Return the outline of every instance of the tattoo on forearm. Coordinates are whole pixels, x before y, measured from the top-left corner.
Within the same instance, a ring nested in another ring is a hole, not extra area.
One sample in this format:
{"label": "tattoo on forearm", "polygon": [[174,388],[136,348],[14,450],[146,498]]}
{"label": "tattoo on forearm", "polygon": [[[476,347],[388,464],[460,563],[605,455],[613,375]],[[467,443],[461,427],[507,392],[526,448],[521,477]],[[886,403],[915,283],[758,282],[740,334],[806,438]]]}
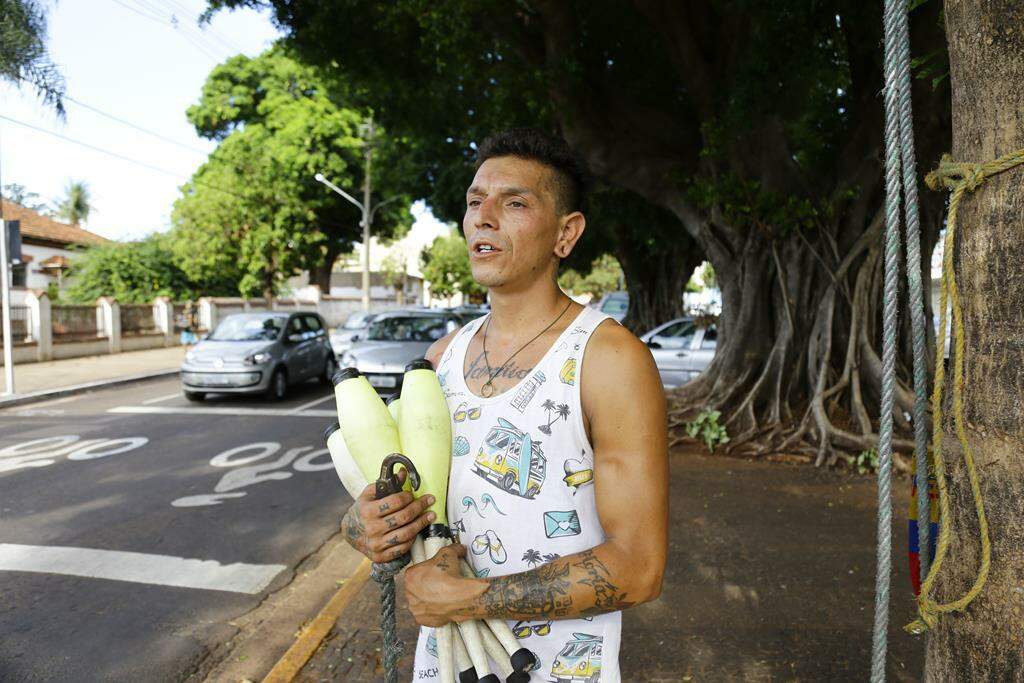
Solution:
{"label": "tattoo on forearm", "polygon": [[[527,572],[491,578],[488,587],[476,600],[476,607],[481,608],[488,618],[499,617],[522,619],[546,619],[566,617],[574,614],[593,615],[622,610],[633,605],[625,593],[611,581],[611,572],[592,549],[575,555],[559,559]],[[475,614],[474,607],[464,613]],[[573,611],[574,595],[578,606]],[[589,599],[588,588],[592,591],[593,599]]]}
{"label": "tattoo on forearm", "polygon": [[626,600],[627,594],[623,592],[609,580],[610,572],[592,550],[587,550],[574,557],[573,566],[581,570],[585,573],[584,577],[577,579],[577,584],[589,586],[594,590],[594,605],[583,610],[583,614],[590,615],[616,611],[630,607],[633,603]]}
{"label": "tattoo on forearm", "polygon": [[570,566],[564,562],[556,562],[544,565],[528,572],[498,577],[490,579],[488,588],[477,600],[489,618],[505,616],[524,619],[562,617],[568,614],[572,601],[570,593],[571,585],[569,578]]}

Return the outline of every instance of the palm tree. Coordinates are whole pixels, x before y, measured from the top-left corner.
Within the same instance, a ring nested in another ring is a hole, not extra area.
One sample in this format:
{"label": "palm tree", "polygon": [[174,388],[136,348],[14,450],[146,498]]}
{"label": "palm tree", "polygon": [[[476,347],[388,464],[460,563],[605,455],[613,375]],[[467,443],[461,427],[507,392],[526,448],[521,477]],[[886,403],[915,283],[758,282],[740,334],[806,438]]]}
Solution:
{"label": "palm tree", "polygon": [[522,560],[527,563],[532,567],[541,562],[541,554],[537,550],[533,549],[527,549],[523,555]]}
{"label": "palm tree", "polygon": [[57,215],[75,225],[87,220],[91,210],[90,196],[88,185],[83,181],[69,181],[65,191],[66,197],[58,202]]}
{"label": "palm tree", "polygon": [[548,553],[543,556],[543,560],[546,562],[550,562],[561,557],[559,553]]}
{"label": "palm tree", "polygon": [[570,413],[570,407],[566,404],[559,404],[557,407],[557,412],[559,417],[567,420]]}

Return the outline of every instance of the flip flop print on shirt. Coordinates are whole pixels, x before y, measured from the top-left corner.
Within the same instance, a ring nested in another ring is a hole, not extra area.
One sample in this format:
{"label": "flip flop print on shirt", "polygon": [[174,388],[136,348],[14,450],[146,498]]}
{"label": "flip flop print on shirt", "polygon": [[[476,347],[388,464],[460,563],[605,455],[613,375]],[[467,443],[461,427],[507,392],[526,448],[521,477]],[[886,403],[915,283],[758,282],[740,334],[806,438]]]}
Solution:
{"label": "flip flop print on shirt", "polygon": [[476,555],[482,555],[487,552],[493,564],[504,564],[507,560],[507,554],[501,540],[493,530],[488,530],[483,534],[477,535],[471,546],[472,552]]}

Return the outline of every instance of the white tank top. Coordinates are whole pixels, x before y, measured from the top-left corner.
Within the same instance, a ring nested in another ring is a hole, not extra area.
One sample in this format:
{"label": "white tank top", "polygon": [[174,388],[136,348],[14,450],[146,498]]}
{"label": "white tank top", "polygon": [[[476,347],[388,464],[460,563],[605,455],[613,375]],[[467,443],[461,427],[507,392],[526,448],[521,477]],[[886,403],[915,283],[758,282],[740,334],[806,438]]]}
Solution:
{"label": "white tank top", "polygon": [[[587,343],[597,326],[610,316],[585,307],[524,379],[514,387],[488,399],[471,393],[463,375],[468,344],[487,317],[469,323],[453,338],[437,369],[453,420],[453,456],[446,510],[453,533],[467,548],[467,559],[479,576],[499,576],[527,571],[556,558],[590,549],[606,541],[597,513],[594,488],[594,453],[584,428],[580,395],[580,372]],[[540,666],[532,671],[530,681],[569,683],[617,683],[620,679],[618,663],[622,613],[615,612],[585,618],[508,622],[521,644],[535,653]],[[432,628],[422,627],[415,657],[413,681],[437,680],[436,640]]]}

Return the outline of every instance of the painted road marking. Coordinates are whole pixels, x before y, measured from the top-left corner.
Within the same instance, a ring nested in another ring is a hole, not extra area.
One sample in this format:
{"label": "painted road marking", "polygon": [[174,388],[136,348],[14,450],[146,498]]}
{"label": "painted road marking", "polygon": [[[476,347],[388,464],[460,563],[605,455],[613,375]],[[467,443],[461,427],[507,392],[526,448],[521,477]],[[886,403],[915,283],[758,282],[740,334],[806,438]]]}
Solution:
{"label": "painted road marking", "polygon": [[59,398],[52,400],[32,404],[32,410],[65,403],[77,400],[82,397],[78,396],[66,396],[68,397]]}
{"label": "painted road marking", "polygon": [[296,408],[290,414],[295,414],[300,412],[313,406],[335,398],[335,394],[332,393],[324,397],[311,401]]}
{"label": "painted road marking", "polygon": [[163,555],[73,547],[0,544],[0,570],[45,573],[114,580],[155,585],[255,594],[263,590],[287,566],[278,564],[264,565],[238,563],[223,565],[216,561],[192,559]]}
{"label": "painted road marking", "polygon": [[177,392],[164,396],[148,399],[142,402],[143,405],[148,405],[164,401],[183,396],[182,391],[177,391]]}
{"label": "painted road marking", "polygon": [[290,409],[225,408],[211,407],[171,407],[149,406],[120,406],[106,410],[108,413],[123,414],[159,414],[202,415],[244,416],[259,417],[273,416],[312,417],[337,417],[337,412],[333,410],[309,410],[299,413],[294,412]]}

